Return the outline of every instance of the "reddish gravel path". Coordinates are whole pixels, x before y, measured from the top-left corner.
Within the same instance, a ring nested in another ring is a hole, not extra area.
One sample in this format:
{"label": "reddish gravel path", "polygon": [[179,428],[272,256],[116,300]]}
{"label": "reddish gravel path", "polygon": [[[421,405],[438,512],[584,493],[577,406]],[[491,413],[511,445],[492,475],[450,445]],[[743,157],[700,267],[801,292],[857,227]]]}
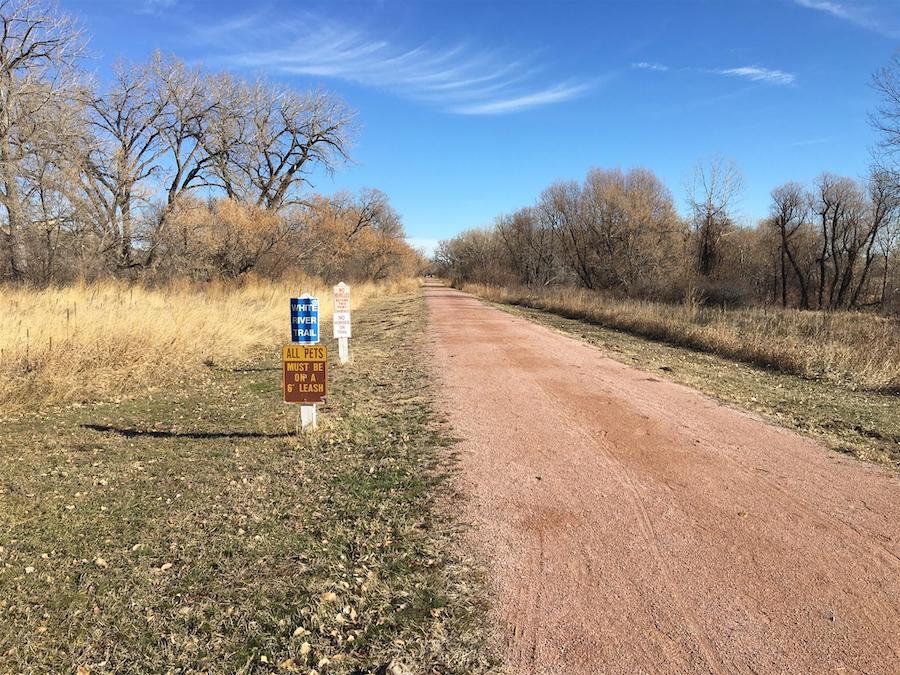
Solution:
{"label": "reddish gravel path", "polygon": [[476,540],[490,564],[497,616],[508,637],[508,660],[514,673],[752,672],[757,673],[900,673],[900,476],[830,451],[810,440],[724,406],[696,392],[610,360],[594,348],[489,307],[450,288],[427,288],[432,348],[446,397],[445,405],[460,436],[464,484]]}

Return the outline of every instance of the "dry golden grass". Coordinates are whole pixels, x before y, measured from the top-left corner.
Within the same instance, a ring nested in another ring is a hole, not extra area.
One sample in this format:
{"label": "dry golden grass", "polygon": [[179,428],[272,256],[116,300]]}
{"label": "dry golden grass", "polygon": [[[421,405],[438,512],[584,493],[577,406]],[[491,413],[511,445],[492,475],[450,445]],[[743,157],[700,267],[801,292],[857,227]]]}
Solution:
{"label": "dry golden grass", "polygon": [[736,360],[808,378],[829,380],[855,389],[891,393],[900,393],[900,321],[865,313],[837,312],[819,312],[760,308],[724,309],[704,307],[698,303],[672,304],[616,298],[581,289],[555,288],[534,291],[527,289],[509,289],[479,285],[466,285],[465,290],[488,300],[533,308]]}
{"label": "dry golden grass", "polygon": [[[0,286],[0,411],[12,412],[60,402],[78,402],[132,395],[151,387],[173,382],[189,371],[204,365],[235,366],[252,357],[258,350],[289,341],[289,297],[304,292],[320,297],[323,333],[330,333],[331,289],[317,280],[304,280],[295,284],[255,281],[238,285],[215,284],[197,285],[183,284],[157,289],[108,283],[36,290]],[[414,281],[385,284],[357,284],[352,287],[354,308],[362,307],[373,294],[391,293],[410,288]]]}

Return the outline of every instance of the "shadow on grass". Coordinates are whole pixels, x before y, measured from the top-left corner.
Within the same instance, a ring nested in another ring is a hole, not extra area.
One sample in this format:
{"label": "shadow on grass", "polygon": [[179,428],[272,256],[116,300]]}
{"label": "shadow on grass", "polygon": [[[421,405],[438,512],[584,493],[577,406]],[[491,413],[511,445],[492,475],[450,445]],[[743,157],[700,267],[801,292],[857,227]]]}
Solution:
{"label": "shadow on grass", "polygon": [[268,433],[260,432],[242,432],[238,431],[228,432],[189,432],[178,432],[159,430],[145,430],[130,428],[120,428],[109,425],[91,424],[81,424],[82,428],[105,433],[113,433],[129,438],[143,437],[158,438],[177,438],[202,440],[219,439],[264,438],[280,438],[292,436],[291,432]]}

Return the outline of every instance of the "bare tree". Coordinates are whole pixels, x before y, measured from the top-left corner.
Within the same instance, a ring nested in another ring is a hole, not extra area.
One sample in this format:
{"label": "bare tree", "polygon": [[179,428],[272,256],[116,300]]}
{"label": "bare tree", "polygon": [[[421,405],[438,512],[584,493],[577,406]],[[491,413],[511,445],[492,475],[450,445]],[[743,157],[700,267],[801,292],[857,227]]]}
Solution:
{"label": "bare tree", "polygon": [[592,248],[597,254],[595,277],[605,286],[626,290],[648,285],[671,258],[680,221],[675,212],[670,192],[653,173],[645,169],[635,169],[628,172],[594,169],[589,172],[582,191],[583,219],[593,238]]}
{"label": "bare tree", "polygon": [[541,223],[534,208],[528,207],[517,211],[510,215],[499,217],[495,223],[497,233],[505,249],[507,258],[520,283],[529,286],[545,286],[552,282],[556,275],[556,247],[553,232]]}
{"label": "bare tree", "polygon": [[212,185],[206,176],[213,161],[209,143],[205,143],[213,113],[219,104],[210,85],[210,81],[197,67],[191,68],[175,57],[164,57],[157,52],[150,61],[151,93],[160,112],[153,122],[159,133],[159,142],[171,162],[166,171],[166,202],[170,207],[183,192]]}
{"label": "bare tree", "polygon": [[296,194],[313,169],[333,171],[339,163],[349,160],[353,114],[332,95],[322,91],[301,95],[289,90],[259,82],[247,92],[247,121],[241,131],[247,137],[240,147],[233,147],[222,162],[216,163],[217,179],[230,191],[245,191],[243,197],[261,207],[274,211],[299,202]]}
{"label": "bare tree", "polygon": [[885,170],[889,171],[892,177],[894,189],[900,190],[900,49],[894,53],[888,65],[873,74],[872,85],[881,99],[876,111],[870,114],[870,123],[880,133],[879,159]]}
{"label": "bare tree", "polygon": [[208,110],[208,121],[201,140],[207,158],[207,180],[222,190],[229,199],[245,199],[251,193],[246,164],[250,157],[251,133],[253,118],[251,107],[253,91],[246,81],[226,73],[206,76],[207,96],[216,103]]}
{"label": "bare tree", "polygon": [[850,179],[823,173],[817,181],[816,189],[815,212],[819,221],[821,250],[817,260],[819,273],[817,300],[820,308],[834,308],[839,307],[855,262],[857,234],[863,217],[864,197],[855,182]]}
{"label": "bare tree", "polygon": [[851,286],[853,276],[856,276],[855,286],[847,305],[852,308],[858,307],[866,290],[873,264],[878,256],[878,246],[890,240],[884,235],[893,229],[900,213],[900,192],[896,188],[893,177],[886,171],[874,170],[867,184],[868,202],[864,217],[864,223],[856,235],[856,240],[850,243],[856,248],[851,265],[859,260],[859,273],[848,275],[840,297],[842,302]]}
{"label": "bare tree", "polygon": [[375,228],[393,237],[402,230],[399,217],[390,205],[387,195],[379,190],[366,188],[362,190],[358,199],[350,198],[349,203],[344,204],[348,217],[348,226],[346,234],[346,241],[349,242],[367,228]]}
{"label": "bare tree", "polygon": [[577,183],[572,181],[555,183],[543,191],[535,208],[541,224],[553,231],[560,245],[560,249],[580,283],[586,288],[593,289],[596,285],[595,272],[597,267],[594,263],[595,255],[590,234],[585,225],[582,210],[581,188]]}
{"label": "bare tree", "polygon": [[32,245],[29,251],[29,279],[45,284],[55,280],[58,269],[60,246],[71,244],[81,216],[79,187],[85,167],[85,140],[89,135],[89,127],[83,108],[77,99],[56,98],[55,105],[44,108],[37,122],[45,131],[47,138],[35,147],[23,163],[21,179],[25,204],[29,207],[30,232],[27,232]]}
{"label": "bare tree", "polygon": [[[118,216],[110,222],[119,268],[129,268],[135,264],[132,259],[135,210],[137,203],[145,196],[141,192],[142,183],[159,171],[159,160],[167,148],[162,141],[164,117],[169,101],[160,97],[161,90],[154,90],[151,70],[147,66],[118,64],[115,69],[115,82],[104,95],[94,97],[90,104],[94,114],[94,122],[105,142],[94,154],[91,176],[99,184],[93,191],[99,200],[105,200],[108,205],[106,210]],[[107,191],[103,196],[101,187]]]}
{"label": "bare tree", "polygon": [[467,230],[448,240],[440,241],[433,258],[443,274],[451,276],[454,282],[467,281],[494,283],[501,281],[502,269],[499,265],[497,243],[492,232],[483,230]]}
{"label": "bare tree", "polygon": [[691,214],[691,224],[696,237],[697,253],[696,263],[698,272],[704,276],[710,276],[714,271],[719,253],[719,246],[722,238],[733,225],[735,203],[743,188],[743,178],[733,161],[717,157],[707,163],[697,163],[687,185],[688,203]]}
{"label": "bare tree", "polygon": [[83,45],[78,29],[67,15],[59,13],[51,4],[38,0],[0,0],[0,204],[6,212],[6,231],[2,232],[8,259],[9,274],[14,281],[24,279],[26,264],[22,240],[22,230],[27,224],[27,210],[22,192],[23,164],[40,146],[53,142],[52,132],[40,122],[47,119],[48,110],[58,105],[60,99],[69,93],[75,82],[73,71]]}
{"label": "bare tree", "polygon": [[792,181],[773,190],[771,194],[772,200],[770,223],[777,233],[780,244],[780,266],[782,306],[786,307],[788,303],[788,278],[785,263],[789,262],[798,284],[800,295],[800,308],[809,309],[809,282],[808,273],[800,267],[799,253],[796,249],[796,240],[803,227],[809,222],[810,198],[802,186]]}
{"label": "bare tree", "polygon": [[883,307],[886,305],[888,296],[888,282],[892,256],[896,257],[897,250],[900,250],[900,218],[895,214],[886,227],[881,232],[878,238],[878,247],[882,260],[881,281],[880,285],[879,304]]}
{"label": "bare tree", "polygon": [[[79,82],[76,66],[82,42],[70,19],[57,11],[51,0],[0,0],[0,275],[19,280],[52,281],[62,266],[89,277],[107,273],[163,275],[167,273],[239,275],[261,266],[271,271],[295,265],[309,247],[312,205],[328,203],[332,211],[340,211],[338,201],[306,199],[302,189],[318,171],[328,173],[347,160],[354,129],[352,112],[328,92],[301,93],[261,81],[253,84],[229,74],[214,75],[158,53],[145,63],[116,65],[111,85],[100,92]],[[400,218],[383,193],[368,189],[348,200],[345,211],[338,213],[336,230],[358,274],[384,276],[411,264]],[[203,244],[219,253],[202,257],[205,267],[189,264]],[[174,233],[166,232],[170,219],[178,218]],[[158,259],[173,254],[175,265]],[[293,206],[292,217],[282,217]]]}

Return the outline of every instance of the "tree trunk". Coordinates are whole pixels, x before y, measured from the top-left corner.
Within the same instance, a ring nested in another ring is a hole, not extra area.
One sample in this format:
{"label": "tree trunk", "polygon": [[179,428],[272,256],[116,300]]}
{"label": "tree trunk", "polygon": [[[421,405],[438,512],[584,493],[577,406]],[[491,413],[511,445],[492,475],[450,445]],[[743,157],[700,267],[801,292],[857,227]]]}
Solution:
{"label": "tree trunk", "polygon": [[879,227],[876,226],[871,230],[865,252],[865,257],[859,281],[853,293],[849,304],[850,308],[854,308],[858,306],[860,297],[866,285],[871,268],[876,258],[874,249]]}
{"label": "tree trunk", "polygon": [[23,281],[25,274],[25,254],[24,247],[21,237],[21,229],[24,224],[24,217],[18,191],[15,172],[11,158],[11,152],[8,139],[4,138],[0,146],[0,166],[5,194],[4,205],[6,207],[8,224],[7,243],[7,251],[12,281]]}
{"label": "tree trunk", "polygon": [[785,261],[786,255],[785,248],[786,250],[786,242],[783,240],[781,249],[780,262],[781,287],[782,305],[783,309],[787,307],[787,288],[786,265]]}
{"label": "tree trunk", "polygon": [[131,266],[132,252],[132,241],[133,235],[130,191],[126,191],[121,198],[120,203],[120,207],[122,218],[122,223],[120,237],[120,258],[121,266],[126,269]]}
{"label": "tree trunk", "polygon": [[882,279],[881,297],[880,304],[883,307],[885,303],[888,276],[889,260],[889,255],[887,250],[884,255],[884,263]]}
{"label": "tree trunk", "polygon": [[829,238],[827,226],[827,214],[823,213],[821,217],[822,225],[822,236],[823,240],[821,253],[817,262],[819,270],[819,277],[817,301],[817,309],[823,309],[824,296],[824,292],[826,281],[826,266]]}
{"label": "tree trunk", "polygon": [[9,230],[7,234],[7,249],[10,268],[11,279],[16,282],[24,281],[25,273],[25,254],[20,232],[23,219],[20,210],[11,203],[7,205],[8,222]]}

